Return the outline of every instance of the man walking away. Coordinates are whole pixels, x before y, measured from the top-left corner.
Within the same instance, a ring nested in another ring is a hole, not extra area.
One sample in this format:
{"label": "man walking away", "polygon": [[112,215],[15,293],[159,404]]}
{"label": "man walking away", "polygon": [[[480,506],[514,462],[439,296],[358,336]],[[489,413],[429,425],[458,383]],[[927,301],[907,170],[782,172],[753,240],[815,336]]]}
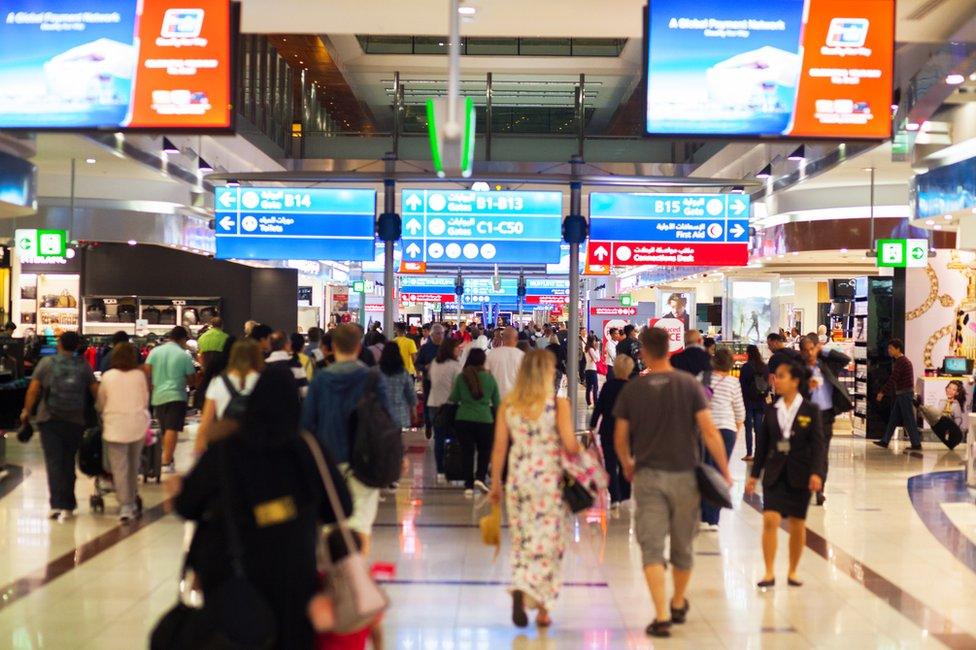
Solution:
{"label": "man walking away", "polygon": [[427,404],[431,387],[429,373],[431,365],[437,356],[438,351],[444,340],[444,326],[436,322],[429,329],[429,334],[426,341],[421,346],[418,352],[415,364],[416,370],[422,375],[422,391],[424,399],[424,416],[425,434],[428,441],[432,436],[432,426],[429,408]]}
{"label": "man walking away", "polygon": [[416,376],[415,359],[418,352],[418,348],[414,339],[407,336],[407,326],[403,323],[397,323],[394,328],[395,337],[393,342],[399,347],[406,371],[412,376]]}
{"label": "man walking away", "polygon": [[617,343],[617,355],[624,354],[631,357],[635,363],[631,378],[638,376],[644,368],[641,358],[639,343],[637,339],[637,331],[634,325],[628,324],[623,329],[623,339]]}
{"label": "man walking away", "polygon": [[269,325],[259,324],[253,328],[249,337],[255,341],[265,357],[271,352],[270,343],[270,338],[274,331]]}
{"label": "man walking away", "polygon": [[[314,433],[319,441],[332,455],[346,479],[353,502],[353,512],[348,525],[363,538],[363,554],[368,553],[372,527],[377,514],[380,490],[365,486],[350,472],[351,444],[350,419],[366,387],[371,371],[359,358],[361,343],[361,331],[356,325],[346,323],[332,330],[332,345],[335,361],[314,378],[304,405],[303,426],[309,431]],[[386,400],[385,378],[379,373],[373,372],[373,377],[377,383],[375,392],[382,408],[390,412]]]}
{"label": "man walking away", "polygon": [[517,348],[518,338],[517,331],[511,327],[506,327],[502,333],[502,346],[488,351],[485,369],[492,375],[498,385],[500,397],[504,398],[514,386],[524,355],[523,351]]}
{"label": "man walking away", "polygon": [[701,374],[711,370],[711,357],[703,345],[702,334],[697,330],[688,330],[684,336],[685,349],[671,358],[671,363],[674,368],[685,371],[696,377]]}
{"label": "man walking away", "polygon": [[174,455],[179,435],[185,427],[188,397],[187,388],[195,378],[195,368],[191,357],[186,348],[189,333],[183,326],[175,326],[169,335],[169,342],[155,348],[150,352],[144,367],[152,387],[152,395],[151,402],[155,416],[163,433],[162,468],[164,473],[175,473]]}
{"label": "man walking away", "polygon": [[801,365],[802,360],[800,354],[797,350],[786,346],[786,340],[784,335],[779,333],[774,332],[767,335],[767,346],[772,354],[767,364],[768,374],[769,372],[768,382],[770,387],[775,387],[775,377],[776,371],[779,365],[786,362],[793,362]]}
{"label": "man walking away", "polygon": [[311,359],[314,366],[318,367],[324,358],[320,345],[324,331],[318,327],[310,327],[307,333],[308,341],[302,352]]}
{"label": "man walking away", "polygon": [[[809,382],[810,400],[820,411],[824,442],[824,470],[822,478],[821,488],[816,494],[816,504],[821,507],[825,501],[824,488],[826,484],[830,443],[833,432],[833,426],[837,415],[851,410],[853,404],[850,394],[844,385],[838,379],[830,363],[842,363],[846,366],[851,359],[837,351],[832,350],[831,361],[819,354],[821,345],[815,334],[800,338],[800,349],[804,362],[811,373]],[[835,355],[840,355],[845,361]]]}
{"label": "man walking away", "polygon": [[210,321],[210,328],[198,338],[197,345],[198,359],[205,373],[213,358],[223,353],[225,344],[229,336],[223,329],[223,322],[222,318],[218,316],[213,316]]}
{"label": "man walking away", "polygon": [[[622,391],[615,407],[615,446],[625,477],[633,483],[633,494],[637,504],[635,514],[637,536],[641,549],[645,576],[657,614],[645,632],[653,637],[669,637],[672,624],[684,623],[690,606],[685,594],[690,579],[693,562],[693,542],[700,514],[700,496],[695,471],[700,459],[700,446],[703,442],[728,484],[732,486],[724,442],[711,417],[708,401],[700,384],[694,376],[674,369],[669,362],[669,339],[666,330],[646,327],[640,335],[641,353],[649,371],[647,375],[629,382]],[[674,590],[669,616],[666,595],[665,570],[667,560],[672,564]],[[670,559],[664,557],[665,541],[670,535]]]}
{"label": "man walking away", "polygon": [[50,518],[63,522],[70,518],[77,507],[74,485],[75,481],[75,459],[84,430],[88,395],[96,396],[98,387],[90,366],[76,354],[80,343],[80,336],[74,332],[64,332],[59,339],[56,355],[42,359],[34,370],[20,418],[26,425],[37,405],[36,422],[39,430],[47,474],[50,499]]}
{"label": "man walking away", "polygon": [[912,363],[904,353],[904,343],[899,339],[892,339],[888,346],[888,352],[894,361],[891,375],[877,396],[877,401],[881,402],[885,395],[894,396],[894,402],[888,424],[882,439],[873,443],[879,447],[887,448],[895,430],[899,425],[905,427],[912,445],[905,451],[922,450],[920,433],[916,421],[914,406],[914,389],[915,377]]}
{"label": "man walking away", "polygon": [[290,339],[283,331],[274,331],[268,339],[271,352],[266,359],[267,366],[284,367],[292,373],[299,391],[299,396],[304,398],[308,391],[309,382],[307,371],[298,357],[292,353]]}

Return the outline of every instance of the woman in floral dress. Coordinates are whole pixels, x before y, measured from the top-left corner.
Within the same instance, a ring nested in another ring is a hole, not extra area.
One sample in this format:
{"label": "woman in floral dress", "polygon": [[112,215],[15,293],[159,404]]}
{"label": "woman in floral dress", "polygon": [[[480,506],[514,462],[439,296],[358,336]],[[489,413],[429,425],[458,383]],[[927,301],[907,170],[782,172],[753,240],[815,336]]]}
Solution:
{"label": "woman in floral dress", "polygon": [[550,610],[558,595],[564,549],[564,525],[568,518],[568,511],[562,499],[561,483],[562,475],[561,454],[564,449],[570,453],[578,453],[580,448],[573,431],[568,401],[554,395],[555,356],[547,350],[535,350],[525,354],[514,387],[503,401],[497,419],[492,461],[492,483],[490,496],[493,503],[500,505],[503,491],[502,476],[508,454],[507,505],[512,542],[511,559],[512,577],[513,623],[520,628],[528,625],[527,608],[537,610],[536,624],[541,628],[551,625]]}

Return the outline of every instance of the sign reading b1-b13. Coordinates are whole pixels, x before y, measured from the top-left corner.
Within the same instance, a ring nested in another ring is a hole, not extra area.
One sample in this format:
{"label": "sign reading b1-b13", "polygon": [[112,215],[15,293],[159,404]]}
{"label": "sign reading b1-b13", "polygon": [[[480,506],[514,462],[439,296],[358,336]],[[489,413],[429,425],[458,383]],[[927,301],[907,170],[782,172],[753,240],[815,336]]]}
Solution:
{"label": "sign reading b1-b13", "polygon": [[664,266],[743,266],[748,264],[750,197],[738,194],[656,194],[590,193],[590,236],[587,248],[587,264],[592,269],[613,266],[657,265]]}

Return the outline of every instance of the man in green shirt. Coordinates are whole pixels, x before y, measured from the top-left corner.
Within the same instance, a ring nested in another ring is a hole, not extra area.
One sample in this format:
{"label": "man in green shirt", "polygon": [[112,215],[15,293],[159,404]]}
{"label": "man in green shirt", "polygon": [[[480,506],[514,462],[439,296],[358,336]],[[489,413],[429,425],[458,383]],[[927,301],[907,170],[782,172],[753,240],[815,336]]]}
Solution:
{"label": "man in green shirt", "polygon": [[145,366],[152,390],[151,402],[155,416],[163,433],[162,463],[164,473],[175,473],[174,455],[179,433],[184,429],[187,409],[187,385],[194,379],[196,371],[191,357],[186,348],[188,333],[183,326],[175,326],[169,336],[169,342],[152,350],[147,359]]}
{"label": "man in green shirt", "polygon": [[211,361],[218,355],[223,352],[224,347],[229,336],[223,329],[223,323],[222,318],[218,316],[214,316],[210,322],[210,328],[198,338],[198,360],[205,372]]}

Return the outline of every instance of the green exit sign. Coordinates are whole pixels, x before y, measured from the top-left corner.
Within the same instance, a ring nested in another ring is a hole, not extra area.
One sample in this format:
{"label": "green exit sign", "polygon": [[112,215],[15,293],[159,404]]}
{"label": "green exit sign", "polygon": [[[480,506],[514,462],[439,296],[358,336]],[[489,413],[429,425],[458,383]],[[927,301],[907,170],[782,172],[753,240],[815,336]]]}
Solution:
{"label": "green exit sign", "polygon": [[634,305],[634,301],[632,295],[628,294],[621,294],[619,297],[620,305],[625,307],[629,307]]}
{"label": "green exit sign", "polygon": [[925,268],[928,263],[928,239],[883,239],[877,241],[877,266],[893,268]]}
{"label": "green exit sign", "polygon": [[353,291],[357,293],[364,293],[365,289],[365,281],[355,281],[353,284]]}
{"label": "green exit sign", "polygon": [[67,232],[63,230],[17,229],[14,238],[16,251],[20,259],[39,259],[62,258],[66,256],[67,250]]}

